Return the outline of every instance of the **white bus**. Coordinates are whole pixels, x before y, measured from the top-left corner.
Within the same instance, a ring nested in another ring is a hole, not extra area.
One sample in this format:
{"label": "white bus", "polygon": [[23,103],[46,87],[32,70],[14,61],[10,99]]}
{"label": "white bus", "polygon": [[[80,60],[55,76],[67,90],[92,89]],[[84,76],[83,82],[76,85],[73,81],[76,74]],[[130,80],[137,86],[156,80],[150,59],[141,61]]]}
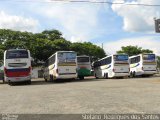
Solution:
{"label": "white bus", "polygon": [[30,51],[25,49],[9,49],[11,50],[6,50],[4,53],[4,81],[9,83],[9,84],[14,82],[18,82],[27,81],[30,85],[31,81],[31,62]]}
{"label": "white bus", "polygon": [[155,54],[140,54],[138,55],[129,57],[130,65],[130,77],[141,76],[139,75],[145,76],[145,75],[149,76],[157,73],[157,67],[156,58]]}
{"label": "white bus", "polygon": [[121,77],[128,77],[129,75],[129,64],[128,55],[122,54],[114,54],[116,55],[111,55],[103,58],[95,62],[94,63],[94,74],[96,78],[106,78]]}
{"label": "white bus", "polygon": [[44,76],[43,74],[45,81],[51,80],[49,81],[52,81],[58,79],[73,79],[77,78],[77,67],[76,56],[77,56],[76,52],[72,51],[57,51],[57,52],[47,59],[46,63],[45,61]]}
{"label": "white bus", "polygon": [[90,57],[85,55],[81,55],[83,56],[77,56],[77,71],[79,79],[84,79],[85,76],[91,76],[91,66]]}

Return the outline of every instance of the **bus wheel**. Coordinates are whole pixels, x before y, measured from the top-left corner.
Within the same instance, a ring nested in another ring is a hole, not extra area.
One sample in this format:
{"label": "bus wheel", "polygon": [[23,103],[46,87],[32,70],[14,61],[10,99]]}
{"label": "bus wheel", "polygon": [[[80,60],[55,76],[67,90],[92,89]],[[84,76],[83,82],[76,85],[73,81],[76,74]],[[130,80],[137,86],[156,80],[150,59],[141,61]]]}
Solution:
{"label": "bus wheel", "polygon": [[133,78],[133,75],[131,71],[130,74],[130,78]]}
{"label": "bus wheel", "polygon": [[3,84],[5,84],[5,80],[3,78]]}
{"label": "bus wheel", "polygon": [[82,80],[84,79],[84,76],[79,76],[79,79]]}
{"label": "bus wheel", "polygon": [[31,84],[31,80],[27,81],[28,84],[30,85]]}
{"label": "bus wheel", "polygon": [[135,77],[136,77],[136,72],[134,71],[132,76]]}
{"label": "bus wheel", "polygon": [[47,82],[47,78],[44,77],[45,82]]}
{"label": "bus wheel", "polygon": [[104,76],[107,80],[108,78],[108,73],[105,73]]}
{"label": "bus wheel", "polygon": [[12,84],[10,83],[12,82],[8,81],[8,85]]}
{"label": "bus wheel", "polygon": [[45,81],[46,83],[47,81],[47,80],[45,76],[43,76],[43,77]]}
{"label": "bus wheel", "polygon": [[97,79],[98,79],[97,75],[96,74],[93,76]]}
{"label": "bus wheel", "polygon": [[53,77],[54,76],[50,75],[50,81],[53,82],[54,80],[53,81]]}
{"label": "bus wheel", "polygon": [[15,85],[14,84],[14,83],[10,81],[7,83],[11,86]]}

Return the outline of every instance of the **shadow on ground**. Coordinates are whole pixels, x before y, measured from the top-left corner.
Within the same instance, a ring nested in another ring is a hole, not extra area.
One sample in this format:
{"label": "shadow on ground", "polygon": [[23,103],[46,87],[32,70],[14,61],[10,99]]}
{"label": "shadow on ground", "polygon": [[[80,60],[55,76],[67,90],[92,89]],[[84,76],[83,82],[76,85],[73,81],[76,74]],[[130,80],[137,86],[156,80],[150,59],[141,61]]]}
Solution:
{"label": "shadow on ground", "polygon": [[37,85],[46,85],[61,84],[67,84],[72,83],[83,82],[85,82],[83,83],[88,82],[103,81],[107,79],[98,79],[92,78],[88,78],[83,80],[77,79],[73,79],[75,80],[71,79],[60,80],[52,81],[48,81],[46,82],[42,79],[38,79],[34,80],[34,78],[31,83],[31,84],[26,83],[28,82],[20,82],[14,83],[10,86],[24,86],[28,85],[26,86],[30,85],[28,86]]}

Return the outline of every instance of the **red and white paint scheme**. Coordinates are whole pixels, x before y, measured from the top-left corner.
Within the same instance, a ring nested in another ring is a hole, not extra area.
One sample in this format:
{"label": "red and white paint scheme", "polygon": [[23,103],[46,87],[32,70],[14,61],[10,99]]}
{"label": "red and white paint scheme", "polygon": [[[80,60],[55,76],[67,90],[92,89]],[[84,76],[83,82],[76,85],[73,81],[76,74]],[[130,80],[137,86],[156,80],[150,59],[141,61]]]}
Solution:
{"label": "red and white paint scheme", "polygon": [[11,50],[6,50],[4,53],[4,81],[9,83],[13,82],[17,82],[28,81],[30,84],[31,82],[31,60],[30,51],[25,49],[9,49]]}

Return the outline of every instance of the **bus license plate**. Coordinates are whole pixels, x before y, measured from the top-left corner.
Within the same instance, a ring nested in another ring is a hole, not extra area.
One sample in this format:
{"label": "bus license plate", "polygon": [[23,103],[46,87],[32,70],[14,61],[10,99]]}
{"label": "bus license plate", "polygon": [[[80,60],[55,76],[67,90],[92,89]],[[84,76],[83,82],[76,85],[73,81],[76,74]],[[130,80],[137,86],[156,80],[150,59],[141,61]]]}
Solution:
{"label": "bus license plate", "polygon": [[18,59],[13,60],[16,62],[20,62],[22,60]]}

